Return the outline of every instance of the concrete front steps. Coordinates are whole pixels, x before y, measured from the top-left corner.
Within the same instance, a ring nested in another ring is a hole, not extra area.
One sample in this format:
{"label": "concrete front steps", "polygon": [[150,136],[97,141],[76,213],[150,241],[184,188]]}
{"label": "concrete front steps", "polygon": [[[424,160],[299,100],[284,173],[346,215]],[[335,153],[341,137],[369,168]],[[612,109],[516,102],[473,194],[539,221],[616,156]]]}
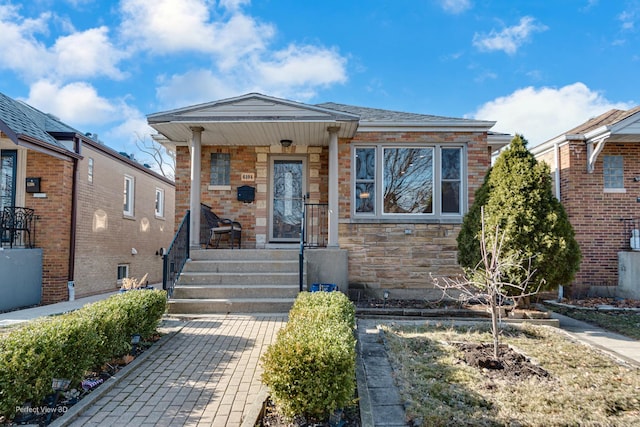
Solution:
{"label": "concrete front steps", "polygon": [[168,312],[174,314],[270,313],[285,313],[289,311],[299,291],[298,251],[290,249],[208,249],[208,250],[191,250],[191,260],[187,262],[174,289],[173,296],[169,301]]}

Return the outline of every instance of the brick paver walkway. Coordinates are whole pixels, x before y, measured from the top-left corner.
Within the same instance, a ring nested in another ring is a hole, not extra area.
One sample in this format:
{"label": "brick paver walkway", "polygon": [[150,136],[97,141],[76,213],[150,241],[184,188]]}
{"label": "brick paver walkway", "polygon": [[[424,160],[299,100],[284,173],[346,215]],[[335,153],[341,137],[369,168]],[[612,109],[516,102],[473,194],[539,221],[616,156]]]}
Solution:
{"label": "brick paver walkway", "polygon": [[187,325],[133,371],[73,422],[72,426],[98,425],[103,426],[239,426],[247,408],[255,403],[261,386],[260,377],[262,370],[258,360],[286,321],[286,315],[220,315],[190,321]]}

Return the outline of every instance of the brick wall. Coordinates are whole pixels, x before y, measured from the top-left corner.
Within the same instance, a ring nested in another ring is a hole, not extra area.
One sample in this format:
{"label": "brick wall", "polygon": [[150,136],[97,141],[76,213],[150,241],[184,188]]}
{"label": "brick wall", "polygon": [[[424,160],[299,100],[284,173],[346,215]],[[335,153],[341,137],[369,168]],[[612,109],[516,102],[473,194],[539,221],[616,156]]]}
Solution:
{"label": "brick wall", "polygon": [[[310,203],[326,203],[328,195],[328,147],[294,145],[288,148],[273,146],[243,146],[239,147],[221,146],[203,146],[201,152],[201,202],[209,206],[219,217],[232,219],[242,223],[242,248],[264,247],[268,239],[269,191],[269,164],[271,157],[283,155],[305,157],[307,164],[307,189]],[[177,152],[176,185],[176,228],[189,206],[190,178],[190,159],[188,147],[178,147]],[[210,166],[212,153],[229,153],[231,166],[230,186],[226,189],[210,188]],[[237,201],[237,186],[248,185],[256,188],[255,200],[252,204]],[[241,176],[243,172],[254,173],[255,181],[251,182],[242,181]]]}
{"label": "brick wall", "polygon": [[[432,287],[431,275],[454,275],[460,272],[456,258],[456,238],[460,228],[460,224],[420,223],[387,224],[375,223],[350,223],[351,201],[351,140],[340,139],[339,144],[339,204],[340,208],[339,245],[349,251],[349,279],[351,283],[364,284],[369,287],[420,291]],[[243,227],[243,247],[264,247],[268,232],[269,157],[284,154],[307,156],[308,188],[311,202],[325,203],[328,198],[328,147],[310,147],[294,145],[285,149],[279,146],[248,147],[202,147],[202,181],[201,194],[202,202],[210,206],[219,216],[239,220]],[[468,204],[472,203],[474,193],[482,183],[491,159],[485,133],[463,133],[454,132],[392,133],[370,132],[357,134],[354,142],[385,142],[458,143],[467,144]],[[188,147],[177,147],[176,190],[176,226],[189,206],[190,162]],[[231,190],[209,190],[211,152],[227,152],[231,154]],[[256,187],[255,203],[245,204],[236,200],[236,187],[245,184],[240,178],[242,172],[254,172],[256,179],[254,183],[245,183]]]}
{"label": "brick wall", "polygon": [[[141,279],[144,274],[149,274],[148,279],[150,283],[158,283],[162,281],[162,257],[157,254],[160,247],[169,247],[174,235],[175,199],[174,186],[111,155],[90,145],[83,145],[83,158],[79,163],[78,191],[77,198],[78,208],[75,270],[74,275],[76,295],[80,297],[93,294],[116,290],[121,286],[117,282],[117,265],[123,264],[129,265],[129,276]],[[124,217],[123,212],[123,194],[125,174],[134,178],[134,217]],[[156,188],[164,190],[164,216],[160,218],[155,217],[155,198]],[[91,157],[94,162],[93,183],[88,181],[88,164]],[[137,254],[132,256],[132,248],[136,248]]]}
{"label": "brick wall", "polygon": [[[636,201],[640,194],[640,184],[632,179],[640,173],[637,167],[640,163],[640,153],[637,143],[615,143],[607,142],[596,163],[594,172],[590,174],[586,172],[586,146],[582,143],[573,142],[561,147],[561,199],[576,233],[576,237],[583,255],[581,266],[573,285],[584,287],[595,285],[618,285],[618,266],[617,253],[628,248],[629,243],[623,232],[623,223],[620,218],[638,218],[640,204]],[[607,155],[624,155],[624,179],[625,193],[606,193],[603,189],[603,158]]]}
{"label": "brick wall", "polygon": [[68,290],[67,285],[69,273],[71,214],[73,178],[73,162],[69,160],[63,160],[30,150],[27,154],[27,177],[41,177],[41,193],[46,193],[46,198],[36,198],[31,194],[27,194],[25,202],[26,207],[33,208],[38,218],[36,225],[36,246],[42,248],[43,256],[42,304],[47,304],[68,299]]}

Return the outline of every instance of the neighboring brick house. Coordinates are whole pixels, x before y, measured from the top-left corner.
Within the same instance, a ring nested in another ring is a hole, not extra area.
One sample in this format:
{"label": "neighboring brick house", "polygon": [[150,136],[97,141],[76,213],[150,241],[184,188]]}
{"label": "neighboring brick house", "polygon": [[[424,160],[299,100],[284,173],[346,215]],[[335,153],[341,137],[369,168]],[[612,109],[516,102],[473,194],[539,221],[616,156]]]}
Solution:
{"label": "neighboring brick house", "polygon": [[627,111],[612,110],[592,119],[561,135],[531,149],[536,158],[550,164],[554,185],[555,194],[565,207],[582,252],[582,262],[573,284],[574,290],[581,293],[594,286],[615,286],[619,284],[619,253],[631,252],[631,230],[638,227],[640,192],[640,106]]}
{"label": "neighboring brick house", "polygon": [[[299,241],[303,204],[327,204],[327,221],[319,225],[321,232],[307,239],[326,239],[326,250],[340,250],[348,257],[348,285],[379,293],[383,289],[393,290],[393,297],[424,297],[433,286],[430,275],[452,275],[460,272],[456,258],[456,239],[462,220],[489,166],[491,153],[509,142],[511,136],[490,132],[495,122],[405,113],[331,103],[310,105],[253,93],[234,98],[148,115],[148,123],[160,133],[154,138],[176,150],[176,222],[180,222],[186,210],[191,210],[191,247],[203,244],[198,238],[200,203],[211,206],[216,215],[241,221],[243,248],[265,249],[288,247],[296,248]],[[249,204],[237,199],[237,189],[246,185],[255,188],[255,200]]]}
{"label": "neighboring brick house", "polygon": [[[73,282],[76,297],[118,290],[122,276],[141,278],[147,272],[151,283],[162,281],[162,257],[158,255],[160,248],[170,245],[174,230],[174,183],[155,172],[61,122],[56,118],[0,93],[0,213],[33,212],[36,219],[32,220],[31,241],[24,230],[11,234],[11,220],[0,221],[0,240],[4,263],[0,263],[0,285],[4,309],[22,305],[15,291],[34,285],[40,302],[45,304],[66,300],[69,296],[68,282]],[[27,278],[22,275],[31,270],[42,272]],[[17,264],[20,271],[12,271]],[[20,261],[22,255],[27,261]]]}

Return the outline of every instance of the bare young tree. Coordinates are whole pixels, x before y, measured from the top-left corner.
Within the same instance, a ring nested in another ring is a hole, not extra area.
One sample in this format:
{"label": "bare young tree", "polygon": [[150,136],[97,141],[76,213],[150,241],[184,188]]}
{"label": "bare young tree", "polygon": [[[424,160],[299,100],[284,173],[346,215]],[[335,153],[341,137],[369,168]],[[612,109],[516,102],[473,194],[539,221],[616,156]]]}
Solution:
{"label": "bare young tree", "polygon": [[[507,301],[512,300],[515,307],[517,300],[535,295],[539,288],[534,291],[528,290],[528,284],[535,272],[531,267],[532,263],[530,258],[526,260],[516,254],[503,255],[502,250],[506,233],[500,231],[500,227],[496,226],[494,233],[490,237],[486,235],[484,215],[483,209],[481,215],[481,235],[480,240],[481,262],[465,276],[455,278],[445,277],[432,277],[435,286],[443,291],[445,297],[463,302],[474,301],[483,305],[491,314],[494,356],[497,361],[499,357],[499,338],[500,334],[499,323],[501,316],[501,308]],[[512,283],[505,280],[509,276],[507,272],[515,270],[522,270],[524,279],[518,283]]]}
{"label": "bare young tree", "polygon": [[145,135],[142,136],[136,133],[137,140],[135,143],[138,150],[142,153],[150,157],[152,163],[155,163],[156,168],[153,169],[165,177],[172,180],[175,179],[175,167],[176,159],[175,152],[168,149],[152,139],[151,140],[147,140]]}

